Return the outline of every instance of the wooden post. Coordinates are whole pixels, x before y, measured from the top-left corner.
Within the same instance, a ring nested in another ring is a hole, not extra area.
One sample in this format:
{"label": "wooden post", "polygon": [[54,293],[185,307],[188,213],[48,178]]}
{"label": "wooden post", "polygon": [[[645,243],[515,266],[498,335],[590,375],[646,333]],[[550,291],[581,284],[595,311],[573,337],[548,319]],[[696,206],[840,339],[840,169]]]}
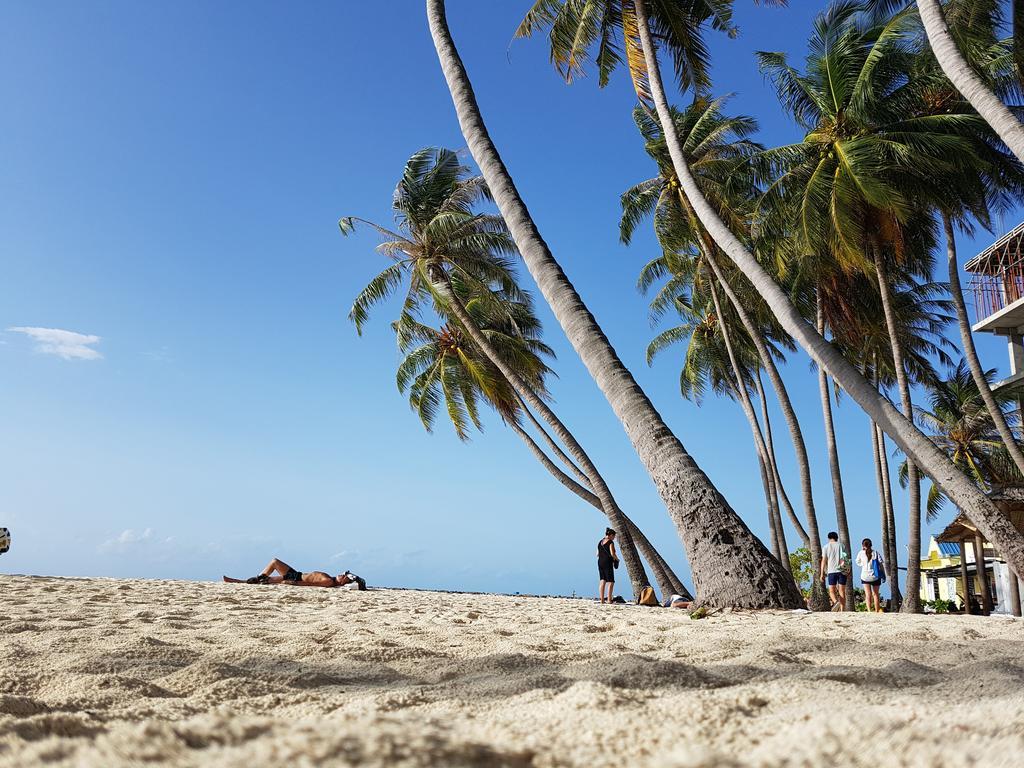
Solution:
{"label": "wooden post", "polygon": [[983,615],[990,615],[993,606],[989,586],[989,581],[984,559],[984,547],[983,540],[980,533],[976,533],[974,541],[974,550],[977,570],[980,582],[981,600]]}
{"label": "wooden post", "polygon": [[1009,593],[1010,607],[1012,615],[1018,617],[1022,617],[1022,611],[1021,598],[1017,574],[1007,565],[1009,580]]}
{"label": "wooden post", "polygon": [[971,611],[970,600],[970,596],[969,577],[967,567],[966,547],[965,543],[962,539],[959,543],[960,565],[963,592],[962,596],[964,603],[964,609],[965,615],[969,615]]}

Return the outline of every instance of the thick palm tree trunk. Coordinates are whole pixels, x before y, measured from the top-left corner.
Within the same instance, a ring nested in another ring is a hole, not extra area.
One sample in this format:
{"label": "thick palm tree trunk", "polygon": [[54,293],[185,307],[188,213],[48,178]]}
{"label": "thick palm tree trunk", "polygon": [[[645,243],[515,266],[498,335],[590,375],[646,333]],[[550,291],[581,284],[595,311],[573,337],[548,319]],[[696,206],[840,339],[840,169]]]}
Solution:
{"label": "thick palm tree trunk", "polygon": [[461,130],[526,265],[569,340],[615,412],[655,484],[680,535],[689,556],[698,602],[710,606],[767,607],[799,607],[802,601],[791,578],[731,508],[669,428],[621,361],[543,240],[485,127],[471,84],[448,29],[443,0],[426,0],[427,16],[439,61],[454,103]]}
{"label": "thick palm tree trunk", "polygon": [[790,522],[804,546],[810,549],[810,538],[797,515],[789,498],[779,472],[776,454],[774,448],[773,433],[766,395],[759,371],[757,371],[754,378],[754,382],[759,398],[761,415],[764,425],[764,434],[772,473],[777,494],[777,501],[781,501],[781,508],[785,509]]}
{"label": "thick palm tree trunk", "polygon": [[955,308],[965,357],[973,379],[1005,447],[1020,472],[1024,476],[1024,456],[993,394],[981,364],[973,338],[971,327],[960,282],[954,228],[947,212],[941,212],[947,247],[947,258],[950,292]]}
{"label": "thick palm tree trunk", "polygon": [[931,47],[939,64],[947,77],[1003,141],[1018,159],[1024,162],[1024,127],[997,95],[988,87],[962,56],[948,28],[938,0],[917,0],[917,6]]}
{"label": "thick palm tree trunk", "polygon": [[619,548],[630,578],[634,596],[639,596],[641,588],[650,584],[620,508],[593,462],[573,435],[546,403],[505,361],[476,325],[454,290],[445,271],[437,265],[428,268],[432,286],[481,352],[490,360],[522,399],[548,424],[588,477],[603,509],[612,521],[619,535]]}
{"label": "thick palm tree trunk", "polygon": [[781,288],[729,229],[703,196],[685,160],[680,141],[671,118],[658,66],[656,52],[647,21],[646,0],[634,0],[641,44],[645,56],[652,95],[676,174],[699,219],[719,246],[748,278],[786,331],[798,342],[817,364],[823,366],[856,403],[893,438],[901,448],[960,508],[965,509],[984,534],[1016,569],[1024,569],[1024,538],[977,487],[919,430],[873,389],[863,376],[806,321]]}
{"label": "thick palm tree trunk", "polygon": [[[837,446],[828,376],[822,366],[817,366],[819,389],[833,492],[834,505],[836,514],[838,533],[841,545],[847,554],[849,562],[853,554],[850,537],[841,470]],[[825,335],[825,320],[820,298],[816,302],[816,321],[819,334]],[[846,590],[846,610],[853,610],[853,592],[851,584],[851,589]]]}
{"label": "thick palm tree trunk", "polygon": [[[907,478],[909,494],[908,527],[908,567],[905,593],[901,608],[903,612],[917,613],[921,612],[920,595],[921,491],[920,478],[916,464],[908,456],[907,463]],[[908,378],[890,284],[884,259],[877,245],[874,249],[874,262],[893,359],[894,369],[904,415],[909,419],[913,419],[913,408]],[[895,539],[895,528],[892,532]]]}
{"label": "thick palm tree trunk", "polygon": [[[663,595],[668,596],[676,593],[691,600],[690,595],[681,582],[647,538],[626,514],[621,512],[621,518],[637,547],[650,566]],[[526,445],[533,455],[549,473],[565,487],[606,516],[611,522],[611,516],[607,515],[598,498],[595,494],[571,478],[554,463],[518,422],[510,418],[507,423]]]}

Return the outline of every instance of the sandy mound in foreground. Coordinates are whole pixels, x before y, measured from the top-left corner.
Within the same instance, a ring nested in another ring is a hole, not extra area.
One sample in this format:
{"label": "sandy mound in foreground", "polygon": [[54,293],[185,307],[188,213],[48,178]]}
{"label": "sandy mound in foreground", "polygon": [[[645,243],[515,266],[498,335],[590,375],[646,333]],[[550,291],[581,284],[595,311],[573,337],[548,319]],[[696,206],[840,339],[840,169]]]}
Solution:
{"label": "sandy mound in foreground", "polygon": [[727,613],[696,622],[679,610],[600,605],[580,600],[458,595],[400,591],[344,591],[160,581],[78,580],[0,576],[0,767],[57,766],[368,766],[907,766],[1020,765],[1024,751],[1024,622],[991,618]]}

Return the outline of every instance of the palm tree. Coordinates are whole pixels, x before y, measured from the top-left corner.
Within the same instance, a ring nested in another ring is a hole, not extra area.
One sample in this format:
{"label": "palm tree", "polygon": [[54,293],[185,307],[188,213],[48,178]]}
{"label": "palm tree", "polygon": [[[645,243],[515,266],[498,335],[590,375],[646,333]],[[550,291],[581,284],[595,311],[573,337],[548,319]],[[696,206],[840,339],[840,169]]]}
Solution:
{"label": "palm tree", "polygon": [[[840,543],[844,551],[848,553],[852,552],[845,498],[831,398],[829,376],[821,366],[816,366],[819,387],[819,391],[833,493],[833,500]],[[825,336],[826,326],[820,293],[816,292],[815,299],[816,325],[819,335]],[[854,608],[853,590],[846,590],[846,611]]]}
{"label": "palm tree", "polygon": [[[675,175],[658,121],[641,107],[634,110],[634,118],[645,141],[645,148],[659,168],[659,176],[636,185],[622,195],[623,217],[620,233],[622,241],[629,243],[634,226],[643,216],[654,213],[655,230],[665,248],[692,248],[698,251],[708,274],[713,299],[716,283],[728,299],[743,329],[752,343],[779,401],[797,457],[805,514],[810,532],[809,537],[797,526],[816,563],[820,558],[820,538],[814,505],[809,460],[799,421],[767,340],[769,334],[784,338],[784,342],[791,345],[791,341],[775,328],[765,329],[753,316],[752,308],[762,304],[756,296],[739,296],[738,292],[744,284],[740,275],[727,276],[719,259],[717,246],[696,216]],[[704,194],[723,217],[730,218],[733,231],[748,231],[755,184],[746,171],[747,162],[761,147],[747,138],[756,128],[756,121],[749,117],[725,115],[722,110],[725,100],[698,98],[684,111],[671,110],[676,131],[683,141],[683,150]],[[766,418],[765,442],[776,484],[782,488]],[[823,608],[829,603],[822,589],[814,589],[816,601]],[[728,337],[729,330],[723,325],[722,333]]]}
{"label": "palm tree", "polygon": [[[906,11],[876,24],[865,24],[856,5],[839,5],[816,20],[805,72],[794,70],[780,53],[759,53],[763,70],[774,80],[782,103],[808,132],[802,143],[773,150],[783,169],[768,198],[793,197],[789,207],[797,221],[794,231],[798,246],[808,252],[827,250],[845,267],[866,269],[876,277],[894,363],[897,386],[904,415],[913,418],[910,384],[893,303],[893,270],[907,266],[928,275],[933,237],[931,217],[923,213],[921,201],[945,194],[946,184],[936,184],[935,177],[958,178],[976,155],[977,144],[965,132],[972,118],[947,109],[926,111],[916,107],[930,101],[937,78],[926,69],[915,70],[916,57],[907,48],[907,36],[914,16]],[[916,464],[907,465],[910,490],[908,598],[904,609],[917,612],[920,538],[920,486]]]}
{"label": "palm tree", "polygon": [[[695,263],[697,258],[684,259],[678,254],[667,254],[645,266],[638,286],[645,291],[660,273],[673,275],[652,301],[651,322],[656,322],[664,313],[668,297],[683,323],[660,332],[647,347],[648,365],[661,352],[679,343],[687,342],[679,379],[681,396],[700,404],[708,387],[718,394],[725,394],[739,403],[750,425],[764,485],[773,552],[788,571],[788,551],[778,505],[778,486],[769,469],[774,462],[750,400],[749,392],[754,377],[751,371],[756,355],[748,341],[745,349],[737,350],[729,331],[730,321],[724,313],[713,278],[700,281],[701,288],[706,287],[709,298],[700,300],[696,304],[677,291],[684,290],[677,277],[689,271],[676,266],[681,262]],[[801,537],[806,541],[808,537],[796,520]]]}
{"label": "palm tree", "polygon": [[[935,207],[942,224],[946,244],[947,270],[966,362],[1006,449],[1020,471],[1024,473],[1024,455],[1002,413],[987,381],[976,349],[960,282],[955,235],[955,226],[970,234],[972,218],[991,231],[992,210],[1006,210],[1024,195],[1024,168],[1018,159],[1004,149],[987,124],[974,111],[949,81],[943,79],[929,90],[916,112],[924,116],[957,112],[973,117],[968,136],[975,144],[971,165],[951,174],[936,175]],[[997,36],[1003,21],[997,0],[951,0],[947,7],[947,20],[959,48],[967,52],[974,66],[990,84],[1009,83],[1016,89],[1017,83],[1011,75],[1016,63],[1008,60],[1006,43]],[[933,72],[939,68],[929,47],[917,57],[920,69]],[[1014,6],[1015,14],[1024,9],[1022,3]]]}
{"label": "palm tree", "polygon": [[[986,492],[1007,484],[1020,485],[1024,478],[1009,454],[993,421],[987,403],[973,377],[962,360],[949,378],[932,384],[930,395],[930,410],[919,408],[916,413],[919,420],[932,436],[933,441]],[[997,392],[998,406],[1005,416],[1010,415],[1021,392],[1003,389]],[[929,493],[927,508],[929,522],[936,518],[946,499],[940,490],[933,486]],[[1020,611],[1020,599],[1016,577],[1010,576],[1010,604],[1017,616]],[[995,370],[985,371],[985,378],[991,381]],[[901,467],[901,482],[905,476]]]}
{"label": "palm tree", "polygon": [[394,261],[359,294],[349,315],[359,330],[371,307],[407,283],[403,313],[409,312],[429,297],[445,309],[524,401],[542,417],[582,469],[620,535],[620,549],[636,594],[648,583],[641,560],[632,541],[630,531],[611,492],[583,448],[547,404],[474,323],[460,296],[473,296],[485,302],[497,287],[512,300],[525,300],[515,281],[513,263],[510,256],[516,250],[502,217],[473,211],[476,204],[491,197],[483,177],[471,176],[453,151],[442,149],[424,149],[410,157],[395,192],[393,205],[399,232],[353,217],[341,218],[339,225],[343,235],[353,231],[358,221],[371,227],[386,239],[377,249]]}
{"label": "palm tree", "polygon": [[[460,327],[449,322],[437,329],[417,320],[411,313],[405,313],[393,324],[403,358],[396,377],[399,390],[409,394],[410,407],[417,413],[428,432],[432,431],[440,405],[444,404],[448,416],[460,439],[468,440],[470,424],[482,431],[478,404],[481,399],[492,407],[551,475],[564,486],[602,513],[606,514],[598,498],[590,489],[567,476],[548,456],[522,425],[521,420],[527,409],[512,387],[472,343]],[[486,311],[493,301],[463,300],[476,325],[538,393],[546,394],[545,376],[551,371],[542,358],[553,357],[553,352],[539,339],[540,325],[528,304],[496,297],[506,309],[496,317]],[[622,513],[633,540],[651,566],[663,594],[678,594],[690,598],[683,584],[646,537],[627,516]],[[551,439],[539,424],[534,424],[546,439]]]}
{"label": "palm tree", "polygon": [[[907,377],[919,385],[927,386],[938,379],[933,360],[945,365],[953,364],[946,351],[953,346],[944,336],[944,330],[950,320],[950,303],[946,296],[945,286],[939,283],[920,282],[905,273],[892,288],[893,325],[899,330],[898,346],[904,351],[903,363]],[[896,367],[889,327],[881,307],[882,298],[867,274],[855,273],[847,276],[846,282],[833,282],[832,289],[842,291],[855,299],[846,303],[847,321],[836,326],[842,328],[836,340],[850,358],[857,359],[870,377],[873,385],[886,391],[897,385]],[[878,477],[885,558],[895,567],[898,561],[897,537],[885,436],[877,424],[872,423],[872,442]],[[894,604],[899,606],[902,601],[896,570],[890,583]],[[920,563],[911,544],[908,565],[908,593],[912,585],[909,575]]]}
{"label": "palm tree", "polygon": [[698,601],[711,606],[798,607],[802,601],[791,578],[736,514],[689,455],[625,367],[544,242],[487,131],[469,79],[448,28],[443,0],[426,0],[427,18],[441,67],[453,99],[462,132],[528,268],[559,323],[616,414],[659,491],[689,555]]}
{"label": "palm tree", "polygon": [[[553,60],[566,66],[569,51],[575,52],[575,62],[581,62],[584,51],[598,41],[598,64],[605,83],[608,71],[623,59],[614,37],[617,31],[626,45],[626,56],[635,88],[642,101],[652,103],[663,127],[673,166],[695,213],[720,248],[748,278],[784,328],[895,441],[937,483],[963,506],[972,510],[972,516],[986,536],[997,545],[1014,568],[1024,568],[1024,537],[1012,527],[989,499],[941,453],[909,419],[898,411],[846,360],[809,323],[778,284],[705,199],[687,163],[672,122],[658,61],[653,31],[672,56],[676,72],[683,84],[694,79],[687,69],[694,60],[678,54],[679,39],[699,37],[702,22],[713,17],[713,25],[724,26],[726,2],[716,2],[714,15],[688,7],[679,25],[667,26],[648,12],[648,0],[633,0],[631,7],[608,0],[568,3],[563,0],[540,0],[520,30],[559,24],[559,14],[566,13],[561,33],[553,36]],[[673,3],[658,2],[652,5],[658,14]],[[600,19],[608,24],[593,24],[592,19]],[[440,0],[431,0],[430,6],[440,5]],[[576,39],[579,44],[565,44]]]}
{"label": "palm tree", "polygon": [[[972,105],[1020,161],[1024,162],[1024,126],[984,79],[962,55],[949,28],[938,0],[917,0],[917,7],[931,47],[942,70],[957,89]],[[1017,40],[1020,19],[1023,13],[1015,1],[1014,8],[1014,54],[1019,53],[1021,44]]]}
{"label": "palm tree", "polygon": [[[917,407],[916,416],[940,449],[985,491],[990,491],[1004,485],[1019,484],[1024,480],[1024,475],[1015,466],[1004,446],[980,391],[964,361],[960,361],[948,378],[934,382],[929,389],[929,409]],[[1019,392],[1004,389],[996,392],[998,406],[1005,418],[1012,415]],[[940,489],[933,487],[930,491],[927,505],[929,522],[936,518],[946,498]],[[990,384],[994,377],[995,369],[985,371],[985,378]],[[904,463],[900,470],[901,483],[905,475]]]}

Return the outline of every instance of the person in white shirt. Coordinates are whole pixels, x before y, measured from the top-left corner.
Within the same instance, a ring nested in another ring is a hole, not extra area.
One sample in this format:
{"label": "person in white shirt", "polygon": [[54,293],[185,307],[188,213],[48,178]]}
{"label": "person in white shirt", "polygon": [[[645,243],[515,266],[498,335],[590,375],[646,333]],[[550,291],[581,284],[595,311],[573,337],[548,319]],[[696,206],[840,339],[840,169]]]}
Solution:
{"label": "person in white shirt", "polygon": [[827,533],[828,542],[822,550],[822,554],[820,566],[820,579],[826,580],[833,611],[845,611],[848,560],[848,555],[843,552],[838,540],[838,533],[834,532]]}
{"label": "person in white shirt", "polygon": [[866,537],[862,542],[863,550],[856,556],[856,563],[861,569],[861,580],[865,590],[865,598],[868,611],[883,612],[880,604],[879,593],[879,588],[884,578],[884,564],[879,553],[872,549],[872,541]]}

